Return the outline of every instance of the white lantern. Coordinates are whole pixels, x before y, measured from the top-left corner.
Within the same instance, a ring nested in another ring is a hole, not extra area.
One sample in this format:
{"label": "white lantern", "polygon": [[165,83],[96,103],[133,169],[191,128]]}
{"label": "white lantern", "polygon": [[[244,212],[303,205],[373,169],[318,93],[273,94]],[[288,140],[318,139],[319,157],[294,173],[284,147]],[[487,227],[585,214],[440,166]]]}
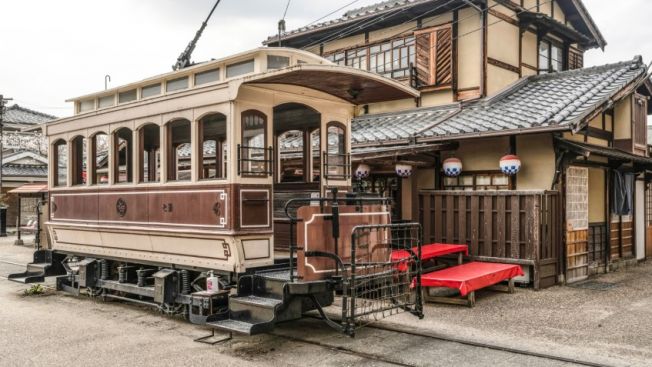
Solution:
{"label": "white lantern", "polygon": [[443,166],[443,171],[446,176],[451,177],[455,177],[459,176],[462,172],[463,166],[461,160],[457,158],[452,157],[445,160],[444,159]]}
{"label": "white lantern", "polygon": [[506,155],[500,159],[499,165],[501,170],[504,174],[512,176],[517,174],[520,170],[521,166],[521,162],[519,157],[515,155]]}
{"label": "white lantern", "polygon": [[396,164],[395,169],[396,174],[400,177],[405,178],[410,177],[412,173],[413,168],[411,165],[403,164]]}
{"label": "white lantern", "polygon": [[359,180],[368,178],[370,174],[370,167],[366,164],[362,163],[357,166],[357,167],[354,174],[355,178]]}

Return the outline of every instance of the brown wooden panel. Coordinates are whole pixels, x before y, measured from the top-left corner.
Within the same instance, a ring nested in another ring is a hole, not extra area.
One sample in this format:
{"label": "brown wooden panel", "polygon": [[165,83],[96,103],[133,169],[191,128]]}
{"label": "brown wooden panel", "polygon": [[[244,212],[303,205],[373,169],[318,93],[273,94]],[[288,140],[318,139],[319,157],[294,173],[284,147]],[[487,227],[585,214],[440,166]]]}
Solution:
{"label": "brown wooden panel", "polygon": [[646,257],[652,257],[652,226],[647,226],[646,231]]}
{"label": "brown wooden panel", "polygon": [[588,229],[583,230],[567,231],[566,235],[567,257],[567,282],[570,283],[584,279],[589,275],[588,268]]}
{"label": "brown wooden panel", "polygon": [[271,222],[270,217],[271,213],[270,202],[270,192],[266,189],[240,189],[240,228],[255,227],[271,227]]}

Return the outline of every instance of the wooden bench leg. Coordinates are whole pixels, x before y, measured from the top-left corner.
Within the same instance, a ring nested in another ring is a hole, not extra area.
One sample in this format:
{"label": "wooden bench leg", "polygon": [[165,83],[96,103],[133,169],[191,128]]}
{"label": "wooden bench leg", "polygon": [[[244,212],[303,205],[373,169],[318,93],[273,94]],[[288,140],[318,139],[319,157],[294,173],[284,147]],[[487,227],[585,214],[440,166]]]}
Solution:
{"label": "wooden bench leg", "polygon": [[463,253],[461,252],[459,253],[458,254],[458,265],[462,265],[463,263]]}
{"label": "wooden bench leg", "polygon": [[508,283],[508,293],[511,294],[515,293],[515,283],[514,278],[511,278]]}
{"label": "wooden bench leg", "polygon": [[467,306],[471,308],[472,308],[475,306],[476,300],[475,295],[475,291],[471,292],[467,295]]}

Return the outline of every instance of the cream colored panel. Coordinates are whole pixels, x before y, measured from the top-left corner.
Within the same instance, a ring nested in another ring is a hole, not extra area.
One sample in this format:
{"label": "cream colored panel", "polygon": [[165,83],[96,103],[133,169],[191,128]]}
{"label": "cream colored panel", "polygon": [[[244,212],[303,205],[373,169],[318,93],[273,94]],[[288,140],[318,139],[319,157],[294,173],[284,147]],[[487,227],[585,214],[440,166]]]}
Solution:
{"label": "cream colored panel", "polygon": [[609,146],[609,142],[606,140],[593,137],[588,137],[587,142],[588,143],[594,145],[600,146],[607,147]]}
{"label": "cream colored panel", "polygon": [[400,111],[415,108],[416,106],[414,99],[403,99],[405,100],[400,100],[384,102],[380,103],[369,104],[369,113],[372,114],[390,112]]}
{"label": "cream colored panel", "polygon": [[564,132],[563,136],[564,138],[565,139],[578,142],[584,142],[584,135],[582,134],[573,134],[569,132]]}
{"label": "cream colored panel", "polygon": [[489,15],[488,24],[488,37],[487,44],[488,48],[487,52],[489,57],[506,63],[513,66],[519,66],[519,28],[492,15]]}
{"label": "cream colored panel", "polygon": [[539,0],[524,0],[523,2],[523,6],[524,8],[534,12],[536,12],[537,5],[537,1]]}
{"label": "cream colored panel", "polygon": [[559,0],[552,2],[554,9],[554,19],[564,24],[565,24],[566,20],[565,14],[561,8],[558,3]]}
{"label": "cream colored panel", "polygon": [[264,258],[269,258],[271,255],[271,245],[269,239],[243,239],[241,242],[243,247],[244,257],[245,260],[256,260]]}
{"label": "cream colored panel", "polygon": [[483,42],[482,37],[482,32],[477,31],[481,26],[480,17],[476,10],[472,8],[465,8],[459,11],[458,36],[458,55],[457,59],[458,65],[458,88],[462,89],[478,87],[481,85],[481,76],[482,60],[481,51]]}
{"label": "cream colored panel", "polygon": [[365,45],[365,37],[364,33],[359,35],[353,36],[335,40],[325,43],[323,49],[325,54],[333,51],[351,48],[356,46]]}
{"label": "cream colored panel", "polygon": [[530,76],[537,75],[537,73],[536,71],[529,68],[524,67],[520,70],[522,70],[522,77],[526,77]]}
{"label": "cream colored panel", "polygon": [[511,71],[491,65],[487,65],[487,93],[490,97],[501,91],[513,83],[519,80],[519,75]]}
{"label": "cream colored panel", "polygon": [[613,132],[613,119],[611,115],[605,115],[605,130],[608,131]]}
{"label": "cream colored panel", "polygon": [[[404,35],[406,36],[412,34],[414,29],[417,27],[417,22],[415,21],[396,26],[382,29],[375,31],[369,32],[369,43],[372,43],[390,38],[396,37],[398,35]],[[363,36],[363,44],[364,42],[364,34]]]}
{"label": "cream colored panel", "polygon": [[606,222],[605,213],[606,209],[605,198],[605,172],[601,169],[589,168],[589,223],[601,223]]}
{"label": "cream colored panel", "polygon": [[426,107],[437,106],[449,104],[454,102],[453,96],[453,92],[449,90],[444,91],[439,91],[423,93],[421,97],[421,106]]}
{"label": "cream colored panel", "polygon": [[[462,161],[464,171],[495,170],[499,170],[499,161],[501,157],[508,153],[509,149],[509,138],[505,137],[495,138],[473,139],[459,141],[460,146],[457,151],[451,154]],[[444,154],[443,159],[448,158]]]}
{"label": "cream colored panel", "polygon": [[407,220],[412,220],[412,209],[413,205],[415,205],[412,201],[413,197],[412,196],[412,181],[417,178],[413,175],[408,178],[402,179],[401,186],[401,197],[402,203],[401,207],[402,213],[402,218],[400,219]]}
{"label": "cream colored panel", "polygon": [[552,136],[548,134],[542,134],[540,135],[527,135],[517,136],[516,151],[521,160],[522,164],[521,171],[518,173],[517,184],[517,190],[550,190],[554,179],[555,167],[555,156],[553,147]]}
{"label": "cream colored panel", "polygon": [[522,62],[529,65],[534,67],[538,67],[538,52],[537,37],[535,33],[529,32],[524,32],[522,39]]}
{"label": "cream colored panel", "polygon": [[435,186],[435,168],[421,168],[412,174],[416,174],[417,180],[417,187],[419,190],[426,189],[433,189]]}
{"label": "cream colored panel", "polygon": [[422,28],[426,28],[436,26],[442,25],[453,21],[453,16],[452,12],[446,12],[448,13],[438,15],[436,16],[424,18],[422,21]]}
{"label": "cream colored panel", "polygon": [[614,133],[614,139],[631,139],[632,110],[631,112],[631,96],[618,102],[615,107],[615,111],[614,118],[615,116]]}
{"label": "cream colored panel", "polygon": [[552,14],[552,6],[550,1],[548,1],[542,0],[544,1],[540,1],[540,12],[548,16],[551,16]]}
{"label": "cream colored panel", "polygon": [[589,126],[600,129],[602,129],[602,115],[600,114],[594,118],[589,122]]}
{"label": "cream colored panel", "polygon": [[[182,240],[173,237],[159,236],[151,236],[152,247],[152,251],[171,254],[181,254],[189,256],[206,257],[210,258],[227,259],[224,255],[223,240],[209,239],[185,238]],[[182,247],[178,246],[180,242],[184,243]]]}

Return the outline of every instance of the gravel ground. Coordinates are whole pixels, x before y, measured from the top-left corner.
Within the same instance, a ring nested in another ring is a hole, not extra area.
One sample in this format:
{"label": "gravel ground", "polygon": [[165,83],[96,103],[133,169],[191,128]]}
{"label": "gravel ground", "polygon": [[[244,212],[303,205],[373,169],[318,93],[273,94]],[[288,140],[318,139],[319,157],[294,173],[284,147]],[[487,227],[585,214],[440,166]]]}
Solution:
{"label": "gravel ground", "polygon": [[[243,366],[252,365],[387,365],[381,361],[361,357],[338,349],[344,347],[360,352],[372,353],[408,365],[494,365],[562,366],[566,364],[460,344],[374,329],[363,329],[354,340],[341,336],[313,320],[289,323],[279,327],[274,334],[247,338],[239,337],[223,345],[213,347],[191,342],[207,331],[182,321],[165,317],[146,309],[113,302],[100,302],[58,294],[42,297],[23,297],[18,293],[27,287],[0,279],[0,342],[5,352],[0,354],[0,365],[59,365],[74,362],[117,366],[130,364],[157,365],[196,365],[202,363]],[[382,325],[439,336],[512,348],[617,366],[652,366],[652,262],[618,272],[596,277],[597,281],[613,284],[613,288],[600,291],[569,287],[555,287],[537,292],[527,289],[518,289],[514,295],[487,292],[479,294],[476,307],[472,309],[459,306],[427,305],[423,321],[405,314],[386,319]],[[11,246],[13,239],[0,239],[0,276],[23,269],[15,263],[27,263],[31,258],[31,248]],[[291,338],[325,342],[331,347],[318,346],[295,341]],[[72,348],[77,352],[72,354],[62,352]]]}

